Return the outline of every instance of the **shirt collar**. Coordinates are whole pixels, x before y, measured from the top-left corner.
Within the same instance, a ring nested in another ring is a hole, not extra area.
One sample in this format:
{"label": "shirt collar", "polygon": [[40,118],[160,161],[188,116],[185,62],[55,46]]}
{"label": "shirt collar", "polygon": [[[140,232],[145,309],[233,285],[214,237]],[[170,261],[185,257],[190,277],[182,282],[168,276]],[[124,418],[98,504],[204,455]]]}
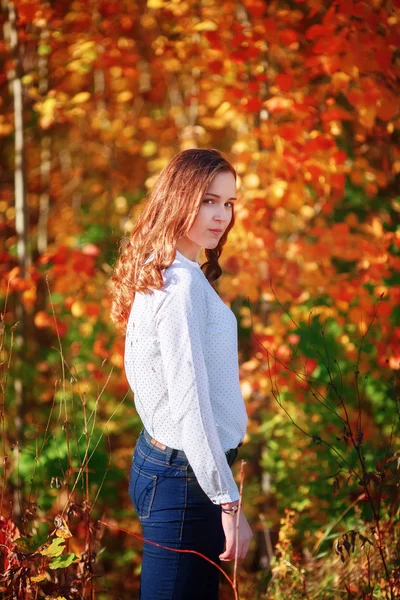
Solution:
{"label": "shirt collar", "polygon": [[182,262],[198,269],[201,270],[201,267],[199,263],[190,259],[185,256],[180,252],[176,249],[176,257]]}

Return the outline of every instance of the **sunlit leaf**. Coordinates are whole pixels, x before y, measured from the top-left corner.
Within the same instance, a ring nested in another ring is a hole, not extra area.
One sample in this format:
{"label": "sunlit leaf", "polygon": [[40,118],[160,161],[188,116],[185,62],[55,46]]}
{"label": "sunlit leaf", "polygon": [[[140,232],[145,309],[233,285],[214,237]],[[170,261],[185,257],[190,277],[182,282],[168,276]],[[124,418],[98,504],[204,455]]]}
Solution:
{"label": "sunlit leaf", "polygon": [[46,547],[45,548],[40,550],[40,554],[44,556],[55,557],[60,556],[65,548],[64,539],[62,538],[54,538],[50,544]]}
{"label": "sunlit leaf", "polygon": [[77,94],[71,99],[71,102],[74,104],[80,104],[85,102],[89,100],[90,96],[90,93],[88,92],[81,92]]}
{"label": "sunlit leaf", "polygon": [[55,532],[58,537],[64,538],[68,538],[72,537],[72,535],[65,520],[61,515],[57,515],[54,520],[54,523],[56,527],[56,531]]}
{"label": "sunlit leaf", "polygon": [[69,566],[77,557],[74,553],[66,553],[51,560],[49,564],[49,568],[54,569],[61,568],[65,568]]}
{"label": "sunlit leaf", "polygon": [[35,576],[31,576],[30,579],[31,582],[38,583],[47,579],[47,576],[45,572]]}

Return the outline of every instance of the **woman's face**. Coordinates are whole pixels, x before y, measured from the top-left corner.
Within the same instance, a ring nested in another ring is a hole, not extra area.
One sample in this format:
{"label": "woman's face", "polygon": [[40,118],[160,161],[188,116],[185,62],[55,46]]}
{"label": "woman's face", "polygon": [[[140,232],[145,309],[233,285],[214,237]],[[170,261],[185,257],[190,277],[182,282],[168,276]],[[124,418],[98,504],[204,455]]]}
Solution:
{"label": "woman's face", "polygon": [[177,249],[193,260],[196,260],[198,254],[202,248],[212,249],[216,247],[221,237],[230,223],[233,213],[233,206],[236,199],[236,181],[234,175],[229,171],[217,173],[208,187],[200,203],[199,211],[193,224],[188,233],[179,240],[177,244]]}

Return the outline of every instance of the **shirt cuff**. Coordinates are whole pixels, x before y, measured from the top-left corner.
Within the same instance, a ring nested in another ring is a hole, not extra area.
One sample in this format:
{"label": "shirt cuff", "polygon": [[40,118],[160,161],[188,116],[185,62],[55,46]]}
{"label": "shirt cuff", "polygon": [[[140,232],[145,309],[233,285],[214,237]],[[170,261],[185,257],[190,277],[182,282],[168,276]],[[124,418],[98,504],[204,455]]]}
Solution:
{"label": "shirt cuff", "polygon": [[221,492],[217,494],[217,495],[210,498],[213,503],[216,504],[223,504],[237,501],[240,497],[239,491],[237,489],[236,492],[228,493],[230,492]]}

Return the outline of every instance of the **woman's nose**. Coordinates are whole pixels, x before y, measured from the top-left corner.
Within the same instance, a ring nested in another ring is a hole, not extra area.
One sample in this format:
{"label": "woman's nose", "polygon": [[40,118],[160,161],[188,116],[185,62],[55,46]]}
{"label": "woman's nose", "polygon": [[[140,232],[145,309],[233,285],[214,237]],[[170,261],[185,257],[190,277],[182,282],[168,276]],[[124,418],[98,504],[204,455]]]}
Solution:
{"label": "woman's nose", "polygon": [[214,216],[214,220],[215,219],[221,223],[224,223],[227,219],[226,212],[225,214],[225,209],[223,206],[223,208],[218,210]]}

